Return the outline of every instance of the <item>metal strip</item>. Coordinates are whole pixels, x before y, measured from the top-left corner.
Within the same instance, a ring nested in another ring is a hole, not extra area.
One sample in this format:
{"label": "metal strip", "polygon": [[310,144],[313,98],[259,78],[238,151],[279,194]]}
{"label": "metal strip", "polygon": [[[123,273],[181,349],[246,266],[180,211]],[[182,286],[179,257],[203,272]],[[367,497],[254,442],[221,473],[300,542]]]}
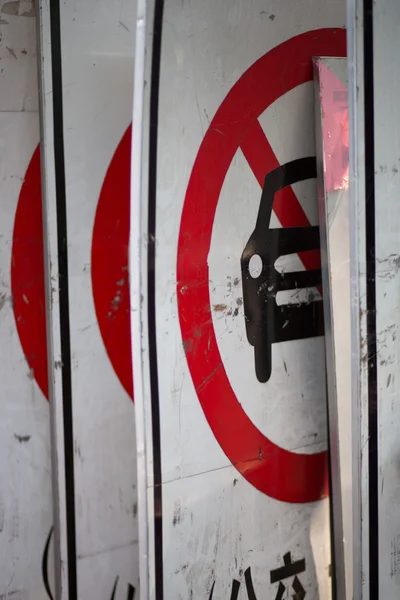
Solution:
{"label": "metal strip", "polygon": [[77,598],[75,506],[74,460],[74,446],[72,400],[70,325],[69,312],[68,252],[67,220],[65,177],[63,114],[63,94],[61,40],[60,5],[59,0],[53,0],[50,5],[51,53],[53,93],[54,148],[56,198],[59,286],[61,361],[63,402],[65,470],[66,512],[68,563],[69,599]]}
{"label": "metal strip", "polygon": [[163,533],[162,510],[162,479],[161,446],[157,351],[156,314],[156,215],[157,193],[157,159],[159,92],[163,16],[164,0],[156,0],[154,15],[150,102],[149,174],[148,236],[148,292],[149,345],[150,373],[152,404],[153,461],[154,493],[154,526],[155,548],[155,594],[157,600],[163,600],[164,595],[163,574]]}
{"label": "metal strip", "polygon": [[375,152],[374,129],[374,71],[373,0],[364,0],[364,100],[365,110],[364,114],[365,126],[365,175],[366,259],[367,297],[367,341],[368,363],[368,410],[369,456],[368,460],[369,474],[369,572],[370,599],[379,600],[379,533],[378,514],[379,510],[378,489],[378,408],[376,321],[376,262],[375,239]]}
{"label": "metal strip", "polygon": [[38,4],[39,77],[41,98],[41,143],[44,237],[48,364],[49,372],[49,395],[51,414],[52,455],[55,534],[54,538],[55,552],[56,586],[55,596],[57,600],[73,600],[77,598],[75,509],[73,432],[72,423],[71,360],[69,322],[68,257],[63,129],[61,38],[60,29],[60,0],[52,0],[49,6],[45,1]]}

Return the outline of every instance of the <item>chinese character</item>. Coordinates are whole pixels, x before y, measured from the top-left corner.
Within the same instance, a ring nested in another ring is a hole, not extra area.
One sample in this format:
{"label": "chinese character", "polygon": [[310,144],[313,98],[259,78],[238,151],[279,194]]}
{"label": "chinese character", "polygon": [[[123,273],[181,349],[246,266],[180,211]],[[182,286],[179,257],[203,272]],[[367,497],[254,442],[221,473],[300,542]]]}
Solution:
{"label": "chinese character", "polygon": [[271,584],[278,583],[279,581],[279,585],[275,599],[276,600],[282,600],[287,587],[281,581],[293,577],[292,588],[295,593],[292,596],[293,600],[305,600],[306,592],[297,576],[305,571],[305,558],[294,562],[292,562],[291,553],[290,551],[283,556],[284,566],[271,571],[270,576]]}
{"label": "chinese character", "polygon": [[[134,600],[135,592],[135,588],[130,584],[128,584],[127,595],[127,600]],[[111,600],[115,599],[116,590],[118,585],[119,577],[120,576],[117,576],[115,581],[114,586],[112,591]]]}
{"label": "chinese character", "polygon": [[[248,600],[257,600],[254,590],[251,573],[251,569],[250,567],[244,572],[245,579],[245,583],[247,595]],[[237,600],[241,584],[239,580],[233,579],[231,591],[230,600]],[[209,600],[213,600],[213,595],[214,593],[215,581],[212,586],[211,591],[209,596]]]}

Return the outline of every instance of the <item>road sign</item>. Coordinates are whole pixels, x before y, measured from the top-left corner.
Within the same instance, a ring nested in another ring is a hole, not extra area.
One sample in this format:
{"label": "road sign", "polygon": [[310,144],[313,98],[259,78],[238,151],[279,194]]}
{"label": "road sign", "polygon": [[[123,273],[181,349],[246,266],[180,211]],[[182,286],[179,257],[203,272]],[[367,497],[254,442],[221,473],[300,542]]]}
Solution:
{"label": "road sign", "polygon": [[[102,219],[104,208],[102,188],[113,155],[130,124],[132,116],[133,29],[135,9],[134,0],[126,0],[116,7],[107,2],[90,2],[78,5],[40,2],[40,30],[43,143],[41,149],[43,169],[44,222],[46,234],[45,277],[50,297],[47,301],[51,360],[49,395],[52,399],[55,478],[58,518],[54,524],[60,540],[58,571],[61,584],[54,595],[61,598],[102,598],[106,600],[130,597],[138,588],[137,565],[137,510],[134,404],[116,376],[102,340],[113,340],[112,330],[100,325],[103,305],[94,302],[97,247],[93,227],[100,223],[99,236],[107,237]],[[125,287],[120,277],[114,283],[110,305],[110,322],[119,327],[113,306],[122,303]],[[113,226],[110,245],[120,244],[122,255],[126,252],[126,241]],[[133,386],[126,376],[123,383],[127,392]],[[125,188],[129,188],[129,168],[125,172]],[[124,138],[129,160],[129,132]],[[38,310],[41,290],[33,299]],[[34,309],[24,317],[34,318]],[[107,265],[104,261],[104,274],[107,279]],[[35,202],[40,205],[38,189]]]}
{"label": "road sign", "polygon": [[324,340],[322,336],[318,231],[312,62],[312,55],[345,53],[344,4],[290,0],[273,8],[257,0],[245,11],[240,1],[181,5],[175,0],[146,2],[147,35],[143,36],[143,19],[138,19],[139,44],[136,77],[136,116],[143,116],[143,132],[134,130],[132,167],[141,179],[132,183],[132,265],[143,274],[133,277],[131,306],[141,343],[134,342],[135,401],[145,442],[139,459],[148,483],[139,509],[148,522],[148,563],[143,559],[141,580],[148,578],[150,597],[259,598],[288,596],[330,598],[329,506],[325,498],[326,428]]}
{"label": "road sign", "polygon": [[[246,277],[251,256],[263,253],[262,248],[270,236],[270,246],[265,249],[265,260],[273,254],[272,268],[275,272],[274,263],[282,254],[303,253],[303,264],[314,271],[313,276],[305,276],[301,285],[299,273],[287,283],[281,279],[283,289],[294,289],[300,285],[314,287],[319,283],[315,257],[309,253],[319,245],[317,228],[306,229],[310,224],[304,211],[291,189],[285,196],[275,200],[275,195],[301,180],[316,177],[315,159],[301,160],[277,169],[277,160],[257,119],[272,103],[297,86],[313,79],[311,56],[318,55],[343,55],[345,51],[345,31],[335,29],[308,32],[290,39],[266,54],[245,72],[222,103],[210,125],[199,151],[191,176],[183,210],[179,243],[177,275],[181,327],[191,375],[208,422],[227,456],[242,474],[261,491],[277,499],[292,502],[307,502],[317,500],[327,491],[327,453],[301,454],[285,450],[263,435],[246,415],[227,378],[215,338],[209,290],[208,257],[215,213],[221,189],[228,169],[237,150],[241,148],[264,192],[260,203],[269,202],[269,207],[261,207],[257,220],[261,245],[254,234],[245,249],[246,263],[243,267],[244,302],[249,304],[246,319],[248,328],[254,321],[255,351],[260,370],[267,367],[269,380],[272,367],[270,361],[272,343],[322,335],[322,302],[291,305],[284,311],[276,306],[277,285],[264,265],[265,279]],[[275,229],[276,236],[269,228],[272,207],[283,226],[289,226],[288,230]],[[282,77],[278,76],[281,65],[293,56]],[[253,296],[267,314],[260,314],[254,307]],[[205,176],[211,163],[213,167],[213,177]],[[268,346],[265,357],[260,347],[265,341]],[[262,285],[267,293],[263,296],[260,292]],[[197,218],[201,209],[203,219]]]}
{"label": "road sign", "polygon": [[398,597],[400,588],[399,568],[396,559],[398,553],[400,512],[396,500],[398,485],[398,424],[400,415],[398,402],[399,378],[398,366],[399,344],[398,318],[399,304],[399,263],[398,236],[400,221],[398,197],[400,121],[397,100],[400,88],[397,24],[400,17],[400,5],[392,0],[376,3],[365,0],[360,4],[350,0],[349,5],[349,62],[353,67],[349,90],[350,136],[350,221],[352,264],[351,304],[352,308],[352,363],[353,405],[357,409],[352,421],[355,464],[353,484],[354,546],[354,596],[363,599]]}
{"label": "road sign", "polygon": [[[14,265],[12,258],[13,225],[21,188],[32,153],[39,140],[39,121],[37,89],[36,38],[36,22],[28,3],[1,1],[0,6],[0,122],[1,137],[0,152],[1,175],[0,182],[1,207],[0,220],[0,331],[1,335],[0,354],[0,371],[2,395],[1,439],[0,443],[2,486],[0,501],[0,531],[0,597],[28,598],[35,600],[44,597],[45,592],[41,564],[43,551],[52,523],[52,504],[50,450],[50,429],[48,405],[36,384],[19,342],[13,311],[14,300],[11,271]],[[25,273],[21,283],[35,285],[35,273]],[[49,582],[53,585],[53,557],[49,556],[50,571]]]}

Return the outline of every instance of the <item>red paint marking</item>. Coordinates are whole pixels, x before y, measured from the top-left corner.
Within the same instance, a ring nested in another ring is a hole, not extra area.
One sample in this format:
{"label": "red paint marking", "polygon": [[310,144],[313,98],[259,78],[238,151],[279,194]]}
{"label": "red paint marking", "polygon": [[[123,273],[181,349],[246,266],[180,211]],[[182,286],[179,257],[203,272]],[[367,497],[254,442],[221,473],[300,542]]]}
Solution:
{"label": "red paint marking", "polygon": [[104,344],[113,367],[127,393],[133,398],[133,386],[131,360],[130,316],[129,280],[128,265],[130,177],[131,141],[131,127],[129,127],[122,138],[109,165],[100,194],[94,225],[92,243],[92,287],[97,319]]}
{"label": "red paint marking", "polygon": [[[257,119],[250,128],[240,146],[261,188],[263,188],[266,171],[266,163],[270,166],[272,170],[280,166],[278,161],[266,136],[264,133],[258,120]],[[275,196],[273,209],[283,228],[284,227],[309,226],[310,223],[303,209],[290,185],[279,192]]]}
{"label": "red paint marking", "polygon": [[48,383],[45,300],[44,267],[43,237],[41,189],[40,151],[37,146],[29,165],[21,189],[14,224],[11,269],[11,287],[13,299],[13,307],[16,326],[26,359],[38,385],[47,399],[48,397]]}
{"label": "red paint marking", "polygon": [[[265,165],[268,164],[271,170],[279,167],[279,163],[265,134],[264,133],[258,120],[257,119],[250,128],[240,146],[244,155],[250,166],[261,188],[263,188],[265,175],[266,175]],[[311,225],[305,213],[292,188],[289,186],[281,190],[275,194],[273,209],[278,219],[283,227],[306,227]],[[299,257],[303,263],[306,269],[317,269],[321,268],[320,257],[320,252],[316,251],[299,253]]]}
{"label": "red paint marking", "polygon": [[[129,127],[118,146],[105,177],[96,213],[92,242],[92,286],[96,313],[100,330],[108,355],[116,373],[128,394],[133,398],[133,387],[131,367],[128,265],[130,175],[130,138],[131,127]],[[40,152],[38,147],[33,154],[21,190],[14,225],[11,272],[11,284],[16,325],[25,357],[43,394],[48,398],[48,383],[43,240],[41,188]]]}
{"label": "red paint marking", "polygon": [[[321,29],[296,36],[270,51],[245,72],[226,97],[213,119],[201,145],[192,172],[187,191],[181,220],[177,264],[177,292],[181,330],[191,376],[206,418],[219,444],[231,462],[248,482],[267,495],[282,501],[302,503],[316,501],[328,493],[327,451],[309,455],[290,452],[275,444],[260,432],[245,413],[230,384],[219,351],[211,316],[209,285],[209,272],[207,262],[215,213],[224,180],[233,158],[239,147],[244,148],[250,162],[257,171],[257,179],[263,181],[266,174],[277,166],[276,158],[264,143],[263,170],[253,147],[245,138],[262,112],[276,100],[287,92],[312,79],[312,56],[346,56],[346,32],[340,29]],[[290,222],[292,210],[299,212],[289,191],[277,206],[284,224]],[[256,126],[251,135],[260,137]],[[292,223],[298,225],[307,224],[301,215],[302,222]]]}

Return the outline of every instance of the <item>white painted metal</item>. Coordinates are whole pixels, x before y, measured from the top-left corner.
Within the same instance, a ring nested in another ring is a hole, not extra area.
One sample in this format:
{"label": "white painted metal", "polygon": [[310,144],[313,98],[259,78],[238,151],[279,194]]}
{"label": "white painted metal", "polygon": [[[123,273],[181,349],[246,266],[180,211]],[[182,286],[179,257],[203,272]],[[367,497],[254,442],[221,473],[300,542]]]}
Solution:
{"label": "white painted metal", "polygon": [[363,33],[362,0],[347,0],[347,31],[349,98],[349,156],[350,178],[349,184],[350,200],[350,250],[351,312],[352,398],[353,477],[353,598],[369,599],[366,587],[369,577],[368,548],[368,490],[367,486],[368,468],[367,464],[368,450],[368,419],[366,409],[368,364],[360,358],[367,355],[366,319],[367,319],[365,263],[366,250],[365,229],[365,170],[364,121]]}
{"label": "white painted metal", "polygon": [[[139,183],[133,183],[132,201],[142,229],[133,228],[132,272],[144,266],[143,280],[136,279],[132,309],[140,312],[134,322],[142,331],[141,343],[134,346],[134,370],[141,372],[136,401],[143,403],[140,428],[141,454],[145,451],[148,495],[142,494],[139,512],[147,499],[148,554],[143,555],[142,577],[149,573],[149,598],[237,598],[252,598],[249,580],[250,567],[255,597],[279,597],[279,582],[272,581],[271,571],[283,565],[283,556],[291,551],[293,560],[306,559],[306,571],[298,576],[309,598],[331,598],[329,571],[330,553],[328,501],[291,504],[264,495],[239,474],[217,442],[201,408],[198,395],[215,375],[207,372],[202,384],[197,386],[188,367],[179,319],[180,297],[187,291],[176,270],[182,212],[190,177],[198,150],[215,114],[232,87],[255,62],[273,48],[299,34],[324,27],[343,28],[345,7],[342,3],[302,1],[269,6],[256,0],[250,6],[240,1],[189,3],[167,0],[163,4],[150,2],[141,14],[137,25],[140,32],[146,15],[146,65],[137,60],[137,84],[145,76],[144,90],[136,90],[137,114],[144,114],[144,132],[134,140],[133,170],[138,175],[136,159],[141,161],[141,209],[138,205]],[[215,338],[229,382],[246,414],[262,433],[287,450],[308,455],[326,448],[324,341],[318,338],[273,344],[273,375],[267,384],[257,382],[254,371],[254,349],[247,343],[242,303],[240,257],[256,222],[261,190],[241,150],[237,151],[227,171],[212,224],[211,242],[207,257],[210,306],[192,313],[206,316],[215,331]],[[282,95],[261,114],[258,121],[281,164],[315,154],[313,88],[311,80]],[[311,224],[318,224],[316,182],[303,182],[293,185],[300,203]],[[210,192],[203,195],[204,213],[199,205],[197,223],[203,221],[219,156],[213,154],[202,177],[210,183]],[[297,57],[293,51],[274,73],[264,73],[264,87],[272,87]],[[243,117],[239,101],[237,118],[233,111],[220,124],[213,122],[213,134],[222,136]],[[186,260],[201,269],[196,236],[186,229],[182,235],[193,244]],[[158,110],[157,105],[157,53],[162,23],[162,36]],[[155,281],[156,340],[154,337],[152,285]],[[265,457],[248,455],[250,470]],[[292,594],[293,578],[282,582],[288,597]],[[156,203],[155,239],[151,221],[154,199]],[[273,213],[269,227],[278,229],[282,225]],[[292,271],[303,268],[296,255],[291,263]],[[158,426],[160,430],[160,466],[157,461]],[[222,387],[213,405],[225,401]],[[221,430],[231,417],[226,413],[219,422]],[[243,431],[237,426],[238,445]],[[154,360],[155,340],[157,345],[157,366]],[[156,253],[154,278],[152,252]],[[287,259],[282,269],[291,268]]]}
{"label": "white painted metal", "polygon": [[[75,525],[65,517],[65,481],[62,403],[64,399],[60,387],[55,387],[55,418],[53,424],[55,439],[55,475],[59,501],[58,523],[60,532],[61,564],[61,589],[57,598],[72,598],[73,592],[66,587],[75,565],[77,572],[77,598],[126,599],[138,592],[136,456],[134,405],[118,379],[109,359],[101,336],[92,289],[92,239],[98,205],[105,179],[110,188],[109,164],[132,119],[132,90],[135,1],[121,2],[60,2],[62,95],[57,98],[56,117],[62,99],[63,119],[63,139],[68,242],[69,326],[71,353],[72,410],[75,498]],[[47,189],[48,258],[51,263],[50,281],[57,280],[57,211],[54,185],[53,124],[53,84],[51,76],[51,61],[56,59],[56,40],[49,37],[50,19],[56,19],[57,3],[40,2],[42,30],[43,147],[46,155],[45,182]],[[60,378],[58,329],[58,291],[53,287],[51,308],[53,343],[51,370],[53,378]],[[129,206],[129,146],[119,176],[127,180],[126,213],[121,217],[127,221]],[[76,536],[76,565],[68,564],[67,545],[72,526]],[[110,312],[118,305],[119,289],[127,270],[126,264],[119,283],[115,282],[115,305],[110,306]],[[119,177],[110,182],[118,187]]]}
{"label": "white painted metal", "polygon": [[[23,273],[23,267],[13,254],[13,233],[16,212],[27,169],[32,155],[39,142],[39,127],[36,52],[36,21],[31,2],[13,2],[2,0],[0,6],[0,192],[1,201],[0,236],[0,366],[1,394],[0,444],[2,489],[0,495],[0,597],[22,600],[41,600],[47,597],[42,578],[42,556],[52,523],[49,410],[47,401],[34,380],[34,374],[24,355],[17,332],[15,307],[11,271]],[[25,274],[18,282],[24,286],[36,282],[34,273],[28,281]],[[51,551],[50,553],[49,575],[53,586]],[[14,243],[29,243],[28,239],[18,239]],[[26,302],[31,299],[28,292]]]}
{"label": "white painted metal", "polygon": [[152,18],[152,5],[148,8],[148,0],[138,0],[136,20],[136,33],[133,106],[133,122],[137,124],[132,130],[131,176],[129,258],[132,356],[132,363],[135,367],[134,383],[136,435],[137,465],[137,493],[140,516],[138,523],[140,599],[144,600],[150,597],[149,582],[154,580],[154,572],[150,576],[149,547],[154,554],[149,526],[153,519],[153,499],[148,485],[152,448],[149,442],[152,438],[151,425],[146,419],[145,407],[151,402],[150,395],[147,318],[146,307],[142,300],[147,286],[147,258],[146,254],[147,240],[141,235],[147,228],[147,211],[142,199],[148,196],[147,179],[144,175],[146,162],[141,159],[148,155],[148,130],[143,126],[149,119],[149,87],[144,84],[149,79],[151,63],[148,56],[146,62],[146,48],[151,42],[151,37],[147,30],[148,19]]}
{"label": "white painted metal", "polygon": [[361,350],[354,353],[353,366],[358,415],[355,421],[360,469],[359,492],[361,500],[359,511],[355,500],[359,541],[355,547],[359,570],[355,575],[361,599],[398,597],[400,588],[399,564],[400,514],[397,500],[399,485],[398,456],[399,448],[398,365],[399,343],[398,317],[399,307],[399,274],[398,270],[400,215],[398,201],[400,115],[397,100],[400,88],[398,49],[398,25],[400,21],[400,7],[397,2],[386,0],[382,2],[351,2],[349,11],[351,64],[354,73],[353,92],[353,120],[352,139],[354,146],[352,202],[354,206],[352,228],[354,232],[353,251],[354,265],[353,314],[355,336],[352,344],[356,351],[357,343]]}
{"label": "white painted metal", "polygon": [[348,152],[347,117],[347,60],[334,58],[315,58],[317,160],[322,272],[323,276],[325,327],[331,467],[331,501],[333,520],[336,592],[338,598],[353,598],[352,584],[353,580],[352,565],[353,548],[352,543],[352,439],[351,435],[352,423],[351,394],[350,276],[349,196],[348,185],[348,162],[345,157]]}
{"label": "white painted metal", "polygon": [[60,325],[58,243],[57,234],[57,218],[54,143],[53,95],[50,12],[48,5],[39,3],[38,19],[39,76],[41,128],[41,153],[44,259],[48,367],[49,371],[49,395],[51,419],[51,445],[55,543],[54,547],[55,557],[55,598],[62,600],[69,598],[67,535],[66,488],[64,441],[64,425],[62,379],[62,369],[54,367],[62,364]]}

